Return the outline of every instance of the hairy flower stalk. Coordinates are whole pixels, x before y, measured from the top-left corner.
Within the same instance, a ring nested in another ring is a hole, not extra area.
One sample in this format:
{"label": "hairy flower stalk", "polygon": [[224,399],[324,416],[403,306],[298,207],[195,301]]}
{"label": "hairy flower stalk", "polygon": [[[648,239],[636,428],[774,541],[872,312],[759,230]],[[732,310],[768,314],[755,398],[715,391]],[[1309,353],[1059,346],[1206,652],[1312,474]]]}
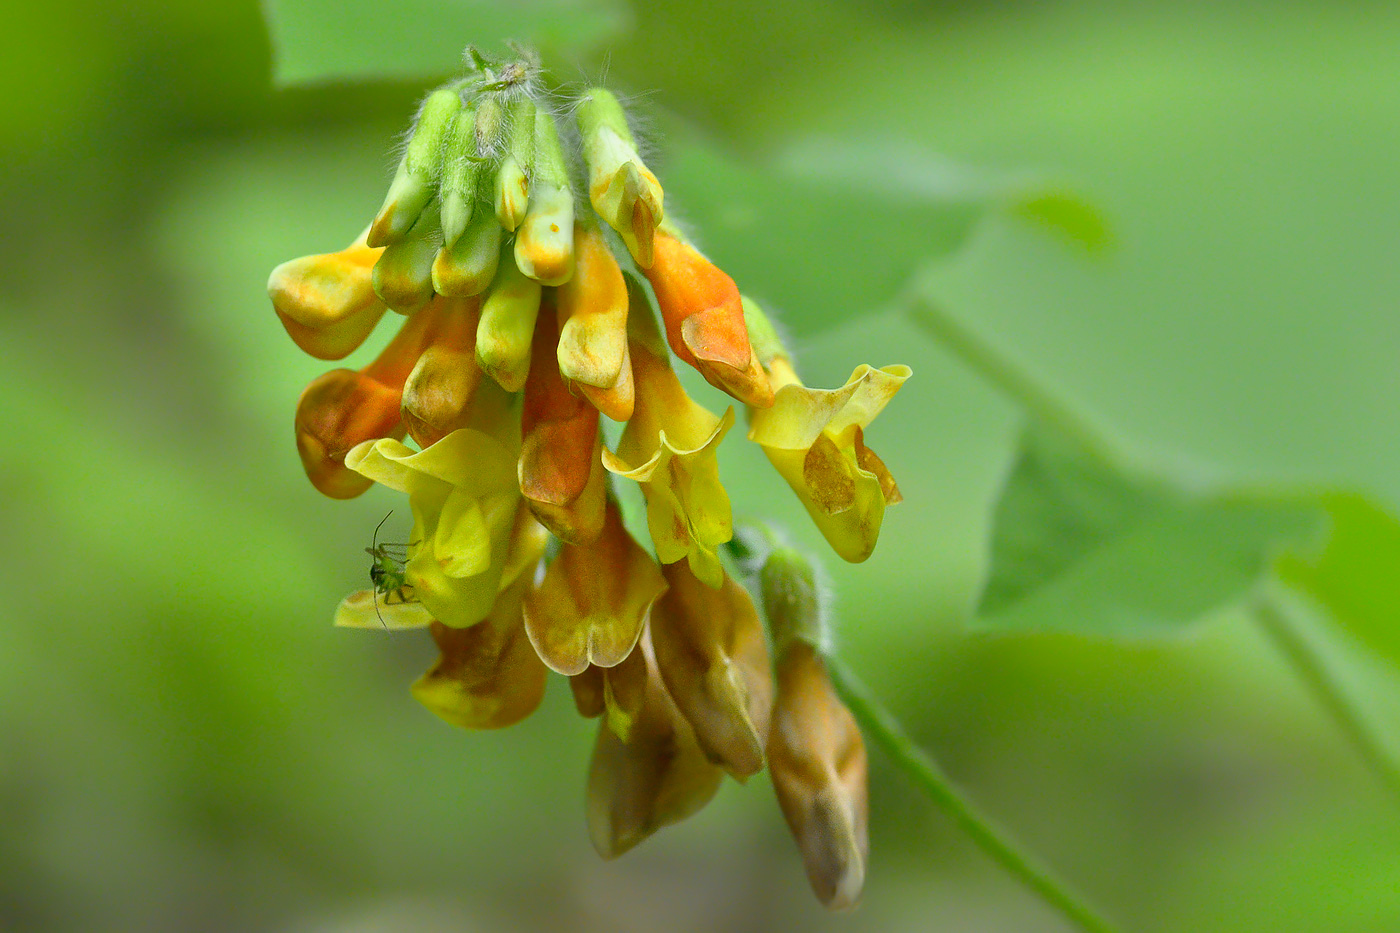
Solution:
{"label": "hairy flower stalk", "polygon": [[[603,88],[589,88],[557,110],[532,56],[496,63],[472,51],[467,74],[429,93],[418,111],[384,202],[363,235],[344,251],[295,259],[273,270],[268,289],[278,316],[296,344],[316,359],[341,359],[363,343],[390,309],[405,317],[377,357],[361,370],[334,369],[309,385],[295,411],[297,447],[309,479],[325,495],[350,499],[377,482],[406,495],[413,528],[398,544],[375,547],[372,587],[348,595],[335,612],[339,626],[428,629],[440,658],[412,687],[414,697],[447,722],[471,730],[509,726],[537,708],[549,670],[568,676],[580,714],[599,721],[587,786],[589,832],[600,855],[614,857],[707,803],[726,773],[742,781],[767,767],[819,898],[833,908],[852,905],[860,893],[866,854],[863,744],[825,674],[816,601],[780,600],[765,582],[756,605],[724,548],[734,535],[730,499],[721,477],[719,450],[735,418],[732,405],[720,414],[688,395],[674,361],[683,363],[749,411],[750,431],[842,558],[863,561],[873,550],[886,505],[899,500],[888,469],[864,444],[864,431],[910,373],[905,367],[858,368],[844,387],[829,391],[807,389],[769,319],[673,224],[659,179],[646,165],[622,104]],[[618,496],[641,491],[648,541],[629,533]],[[616,446],[606,444],[603,418],[623,425]],[[577,133],[563,132],[561,112],[577,113]]]}

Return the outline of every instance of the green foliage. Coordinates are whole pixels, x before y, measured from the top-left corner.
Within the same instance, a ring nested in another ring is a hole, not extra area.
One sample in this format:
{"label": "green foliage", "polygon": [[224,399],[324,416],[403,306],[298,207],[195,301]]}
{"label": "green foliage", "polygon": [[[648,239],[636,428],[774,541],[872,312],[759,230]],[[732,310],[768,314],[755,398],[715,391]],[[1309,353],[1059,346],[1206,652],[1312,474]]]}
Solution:
{"label": "green foliage", "polygon": [[1280,576],[1317,600],[1343,629],[1393,664],[1400,668],[1400,521],[1372,499],[1355,493],[1331,492],[1318,497],[1330,523],[1326,546],[1316,554],[1292,553],[1283,555],[1277,564]]}
{"label": "green foliage", "polygon": [[806,146],[771,164],[747,164],[695,139],[667,139],[673,151],[661,170],[669,207],[690,227],[704,250],[749,293],[778,315],[789,333],[802,337],[869,313],[897,295],[917,269],[962,248],[986,212],[1001,208],[1055,229],[1087,248],[1099,248],[1107,242],[1106,224],[1092,206],[1067,194],[950,164],[923,153],[902,153],[895,161],[876,146],[834,143]]}
{"label": "green foliage", "polygon": [[1024,430],[1014,464],[995,511],[989,575],[975,625],[993,630],[1054,630],[1114,638],[1174,635],[1206,614],[1246,595],[1269,569],[1271,558],[1288,545],[1300,546],[1314,537],[1320,515],[1306,499],[1244,492],[1193,492],[1158,477],[1138,475],[1087,453],[1046,426],[1032,423]]}
{"label": "green foliage", "polygon": [[616,35],[629,21],[626,6],[618,0],[531,0],[506,4],[477,0],[263,0],[274,49],[274,81],[284,85],[342,80],[413,79],[436,76],[459,70],[466,42],[493,49],[511,40],[533,43],[543,51],[576,52]]}

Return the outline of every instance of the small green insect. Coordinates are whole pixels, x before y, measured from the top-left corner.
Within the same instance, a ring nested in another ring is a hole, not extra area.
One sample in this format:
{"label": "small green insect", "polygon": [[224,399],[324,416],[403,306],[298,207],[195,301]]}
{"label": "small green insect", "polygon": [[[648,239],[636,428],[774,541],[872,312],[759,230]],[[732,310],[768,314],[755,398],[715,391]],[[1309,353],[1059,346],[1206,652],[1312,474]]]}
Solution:
{"label": "small green insect", "polygon": [[382,526],[392,514],[391,510],[376,527],[372,539],[372,546],[365,549],[372,559],[369,575],[373,587],[376,614],[387,630],[387,625],[379,611],[378,597],[384,595],[386,605],[417,601],[405,593],[407,555],[405,550],[413,544],[378,543],[377,535]]}

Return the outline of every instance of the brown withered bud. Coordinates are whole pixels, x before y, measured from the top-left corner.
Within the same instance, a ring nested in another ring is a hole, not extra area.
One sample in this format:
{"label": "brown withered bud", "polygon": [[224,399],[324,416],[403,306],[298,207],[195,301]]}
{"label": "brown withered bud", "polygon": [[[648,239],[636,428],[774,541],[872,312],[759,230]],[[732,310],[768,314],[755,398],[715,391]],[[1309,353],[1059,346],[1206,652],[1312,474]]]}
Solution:
{"label": "brown withered bud", "polygon": [[564,544],[539,585],[525,600],[525,628],[543,661],[554,671],[570,676],[580,674],[590,667],[614,668],[633,652],[652,605],[667,585],[652,557],[627,533],[617,503],[609,499],[603,528],[597,540],[587,545]]}
{"label": "brown withered bud", "polygon": [[591,840],[601,857],[614,858],[626,852],[661,827],[683,819],[705,806],[717,789],[724,773],[706,759],[689,727],[665,693],[644,638],[634,653],[648,666],[643,704],[625,741],[605,721],[601,723],[590,767],[587,790],[587,816]]}
{"label": "brown withered bud", "polygon": [[830,909],[848,909],[857,903],[863,886],[868,848],[867,756],[857,723],[835,694],[822,657],[810,643],[794,638],[783,653],[777,666],[778,690],[767,748],[770,772],[780,807],[802,854],[810,883],[819,900]]}
{"label": "brown withered bud", "polygon": [[762,770],[773,694],[767,645],[758,612],[746,590],[726,574],[719,589],[710,588],[696,576],[685,560],[663,566],[663,573],[670,587],[652,609],[651,631],[657,664],[668,691],[692,727],[707,756],[741,779]]}
{"label": "brown withered bud", "polygon": [[487,618],[467,628],[453,628],[434,621],[429,629],[440,651],[439,661],[412,686],[413,695],[427,708],[451,724],[470,729],[491,729],[509,726],[525,718],[537,708],[543,696],[547,673],[524,633],[520,604],[530,580],[523,578],[501,593]]}
{"label": "brown withered bud", "polygon": [[423,352],[406,381],[403,394],[402,413],[408,432],[421,447],[426,448],[450,433],[469,424],[471,403],[482,378],[474,353],[479,303],[473,298],[457,299],[437,298],[436,302],[443,306],[444,320],[434,343]]}
{"label": "brown withered bud", "polygon": [[537,317],[531,351],[532,359],[524,388],[524,402],[521,420],[523,440],[518,469],[521,492],[540,522],[565,542],[583,545],[596,539],[603,529],[606,494],[606,473],[602,462],[598,412],[586,402],[570,393],[555,362],[558,339],[556,315],[549,309]]}

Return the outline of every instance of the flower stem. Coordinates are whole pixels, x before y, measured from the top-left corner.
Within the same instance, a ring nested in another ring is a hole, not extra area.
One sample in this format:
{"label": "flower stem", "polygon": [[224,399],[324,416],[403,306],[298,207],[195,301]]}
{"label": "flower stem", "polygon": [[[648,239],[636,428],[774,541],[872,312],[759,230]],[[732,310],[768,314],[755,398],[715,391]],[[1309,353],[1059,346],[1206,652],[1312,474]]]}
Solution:
{"label": "flower stem", "polygon": [[1024,365],[987,341],[949,313],[939,302],[925,295],[913,293],[908,297],[907,312],[912,320],[968,367],[1026,410],[1031,416],[1056,430],[1101,462],[1115,464],[1123,462],[1125,453],[1091,418],[1028,372]]}
{"label": "flower stem", "polygon": [[901,771],[938,806],[991,858],[1080,928],[1095,933],[1112,933],[1115,929],[1032,857],[1021,851],[964,798],[930,756],[913,742],[893,715],[834,657],[828,657],[827,662],[833,681],[864,734],[881,747]]}
{"label": "flower stem", "polygon": [[1254,602],[1255,613],[1261,627],[1279,652],[1289,661],[1298,677],[1303,681],[1387,792],[1400,800],[1400,763],[1380,736],[1380,730],[1344,688],[1307,633],[1295,607],[1287,603],[1280,591],[1273,587],[1264,587]]}

